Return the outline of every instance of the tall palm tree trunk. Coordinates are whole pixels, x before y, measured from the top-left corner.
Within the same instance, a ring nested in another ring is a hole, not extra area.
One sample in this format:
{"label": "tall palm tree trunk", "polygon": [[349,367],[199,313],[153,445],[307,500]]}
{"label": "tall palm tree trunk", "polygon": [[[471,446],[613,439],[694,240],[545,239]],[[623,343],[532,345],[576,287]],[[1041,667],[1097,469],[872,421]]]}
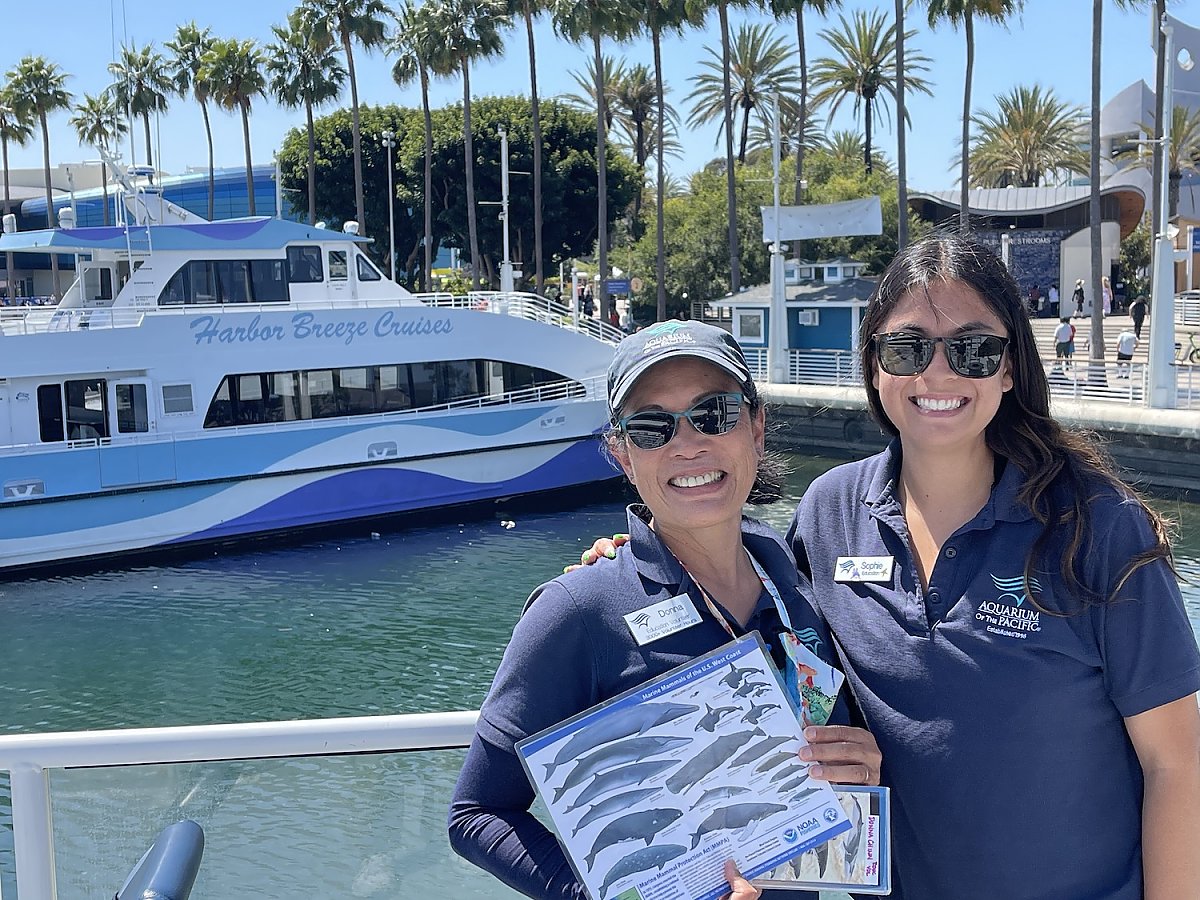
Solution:
{"label": "tall palm tree trunk", "polygon": [[208,219],[212,222],[215,212],[215,176],[214,153],[212,133],[206,102],[201,99],[200,104],[205,127],[208,153]]}
{"label": "tall palm tree trunk", "polygon": [[545,276],[543,254],[542,148],[542,137],[540,119],[540,109],[537,82],[536,51],[533,26],[533,18],[529,0],[523,0],[522,8],[525,17],[530,64],[532,128],[533,138],[534,246],[536,274],[536,293],[540,295],[544,294]]}
{"label": "tall palm tree trunk", "polygon": [[1089,380],[1094,376],[1105,381],[1102,366],[1105,356],[1104,335],[1103,331],[1104,317],[1102,282],[1102,236],[1100,178],[1100,111],[1102,19],[1103,0],[1093,0],[1091,77],[1090,170],[1090,189],[1089,208],[1091,255],[1090,263],[1093,304],[1090,327],[1090,361],[1101,364],[1090,369]]}
{"label": "tall palm tree trunk", "polygon": [[740,290],[740,253],[737,227],[736,188],[734,168],[733,142],[732,90],[731,86],[728,12],[725,0],[718,3],[722,46],[722,65],[724,101],[724,132],[726,155],[727,183],[728,234],[730,261],[730,278],[731,292],[735,294]]}
{"label": "tall palm tree trunk", "polygon": [[661,29],[655,27],[652,32],[656,85],[658,138],[656,142],[656,321],[666,321],[665,254],[664,210],[665,200],[664,145],[663,135],[665,131],[665,101],[662,71],[661,42]]}
{"label": "tall palm tree trunk", "polygon": [[866,175],[870,176],[873,172],[872,155],[872,141],[873,137],[872,130],[873,96],[864,96],[864,168]]}
{"label": "tall palm tree trunk", "polygon": [[144,135],[146,154],[146,164],[151,170],[147,176],[150,183],[154,183],[152,145],[150,125],[149,112],[146,110],[143,114]]}
{"label": "tall palm tree trunk", "polygon": [[596,96],[598,107],[597,113],[598,221],[598,307],[602,323],[609,320],[609,297],[607,288],[608,266],[607,199],[607,175],[606,154],[608,109],[603,76],[604,67],[601,52],[601,34],[594,26],[591,32],[593,42]]}
{"label": "tall palm tree trunk", "polygon": [[307,181],[308,223],[312,226],[316,221],[316,200],[315,179],[316,175],[315,152],[315,134],[312,101],[306,92],[305,101],[308,151],[307,158]]}
{"label": "tall palm tree trunk", "polygon": [[256,211],[251,156],[251,148],[249,124],[249,103],[244,101],[240,105],[241,109],[243,129],[246,173],[246,180],[248,200],[248,211],[250,216],[256,216]]}
{"label": "tall palm tree trunk", "polygon": [[744,163],[748,139],[749,123],[752,108],[750,104],[743,103],[743,120],[739,138],[739,147],[737,159],[739,163]]}
{"label": "tall palm tree trunk", "polygon": [[[56,226],[54,212],[53,195],[50,174],[50,160],[48,127],[46,113],[40,112],[39,118],[42,136],[44,171],[44,186],[47,205],[47,215],[48,227],[53,230]],[[61,299],[60,277],[57,253],[50,253],[51,262],[53,291],[56,301]]]}
{"label": "tall palm tree trunk", "polygon": [[898,207],[898,229],[897,233],[898,251],[903,251],[908,244],[906,150],[906,113],[904,83],[904,66],[905,0],[895,0],[896,34],[896,110],[897,134],[897,185]]}
{"label": "tall palm tree trunk", "polygon": [[106,164],[101,162],[102,174],[102,185],[103,213],[103,223],[106,227],[110,224],[109,203],[109,193],[107,189],[108,173]]}
{"label": "tall palm tree trunk", "polygon": [[478,244],[477,219],[475,204],[473,139],[471,121],[469,63],[464,57],[463,64],[464,112],[463,118],[467,213],[468,217],[469,247],[472,266],[472,281],[473,289],[478,290],[480,285],[480,257]]}
{"label": "tall palm tree trunk", "polygon": [[[803,200],[802,182],[805,151],[804,143],[808,122],[808,72],[803,7],[798,7],[796,13],[797,40],[801,83],[800,96],[799,125],[795,151],[796,157],[796,167],[794,197],[795,204],[800,205]],[[901,4],[904,0],[897,0]]]}
{"label": "tall palm tree trunk", "polygon": [[[8,145],[7,140],[0,139],[0,153],[2,153],[4,201],[3,214],[8,215],[11,205],[11,193],[9,172]],[[4,297],[11,300],[14,295],[12,281],[13,277],[14,255],[11,251],[5,253],[5,279],[6,283]]]}
{"label": "tall palm tree trunk", "polygon": [[427,69],[422,65],[420,71],[424,128],[424,236],[423,240],[425,252],[423,289],[427,291],[432,290],[433,239],[432,228],[432,122],[429,101],[429,79]]}
{"label": "tall palm tree trunk", "polygon": [[970,230],[969,195],[969,141],[970,109],[974,62],[973,17],[968,6],[964,13],[964,31],[966,43],[966,65],[963,96],[963,107],[961,129],[960,195],[959,232],[966,235]]}
{"label": "tall palm tree trunk", "polygon": [[361,234],[366,235],[365,211],[363,186],[360,121],[355,69],[349,33],[343,30],[341,35],[343,50],[346,56],[352,101],[351,107],[352,121],[352,143],[355,186],[356,214]]}

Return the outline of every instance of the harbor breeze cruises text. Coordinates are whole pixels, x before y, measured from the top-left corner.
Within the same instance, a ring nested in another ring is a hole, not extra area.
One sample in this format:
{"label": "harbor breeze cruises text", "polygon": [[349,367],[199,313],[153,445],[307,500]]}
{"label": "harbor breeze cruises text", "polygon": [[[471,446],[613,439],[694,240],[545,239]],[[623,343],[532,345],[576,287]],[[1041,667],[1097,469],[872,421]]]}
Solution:
{"label": "harbor breeze cruises text", "polygon": [[436,335],[449,335],[454,327],[449,317],[429,318],[423,315],[410,319],[398,319],[393,311],[387,310],[372,322],[366,319],[319,322],[313,313],[303,312],[293,315],[289,325],[261,324],[261,316],[255,315],[247,325],[223,327],[219,316],[206,315],[195,318],[189,323],[196,345],[261,343],[283,341],[290,337],[296,340],[342,340],[348,347],[357,338],[372,335],[379,338]]}

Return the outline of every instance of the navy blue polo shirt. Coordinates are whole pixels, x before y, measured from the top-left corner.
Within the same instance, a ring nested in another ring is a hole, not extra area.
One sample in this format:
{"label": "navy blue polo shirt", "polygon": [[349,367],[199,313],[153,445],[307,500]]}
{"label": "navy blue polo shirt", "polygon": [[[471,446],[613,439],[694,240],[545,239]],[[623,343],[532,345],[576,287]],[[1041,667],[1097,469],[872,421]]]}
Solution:
{"label": "navy blue polo shirt", "polygon": [[[1070,533],[1055,534],[1047,565],[1035,572],[1038,605],[1031,603],[1021,582],[1027,554],[1043,527],[1017,499],[1025,478],[1014,464],[1006,465],[984,508],[944,543],[925,592],[919,582],[897,493],[899,446],[869,459],[837,467],[814,481],[797,510],[788,535],[802,571],[812,576],[815,601],[845,653],[848,683],[883,753],[883,783],[893,788],[895,889],[892,896],[917,900],[1016,900],[1054,896],[1079,900],[1133,900],[1142,896],[1141,839],[1142,773],[1122,720],[1200,690],[1200,658],[1174,576],[1162,561],[1140,567],[1110,601],[1081,608],[1059,577],[1057,565]],[[1093,538],[1083,551],[1088,581],[1107,596],[1129,559],[1155,542],[1143,509],[1107,485],[1090,485]]]}
{"label": "navy blue polo shirt", "polygon": [[[474,740],[455,791],[450,816],[450,835],[454,850],[518,890],[535,897],[583,897],[582,891],[553,836],[528,812],[535,796],[514,749],[515,743],[731,641],[728,633],[711,614],[695,583],[644,520],[644,507],[630,507],[628,521],[631,543],[613,558],[560,576],[534,590],[517,625],[481,711]],[[768,527],[745,517],[742,522],[742,542],[776,585],[796,632],[812,629],[819,641],[806,643],[827,662],[837,661],[827,628],[807,600],[794,559],[781,537]],[[622,616],[683,593],[687,593],[702,621],[642,646],[637,644]],[[776,657],[783,651],[778,638],[781,623],[772,598],[765,589],[744,630],[731,616],[726,619],[736,636],[757,629]],[[847,723],[848,711],[844,691],[833,711],[832,723]],[[793,900],[812,895],[789,893]]]}

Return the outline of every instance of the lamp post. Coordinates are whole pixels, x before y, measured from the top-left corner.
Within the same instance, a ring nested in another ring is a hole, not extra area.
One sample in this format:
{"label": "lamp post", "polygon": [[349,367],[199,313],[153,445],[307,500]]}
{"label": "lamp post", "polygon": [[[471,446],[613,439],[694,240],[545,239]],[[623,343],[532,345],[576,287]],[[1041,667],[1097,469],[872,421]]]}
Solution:
{"label": "lamp post", "polygon": [[395,133],[390,130],[385,130],[381,136],[383,145],[387,151],[388,216],[389,258],[389,268],[390,278],[395,282],[395,256],[393,204],[394,200],[392,152],[395,145]]}
{"label": "lamp post", "polygon": [[773,207],[774,218],[773,239],[770,245],[770,314],[768,322],[768,356],[767,381],[778,384],[788,383],[788,325],[786,315],[786,289],[784,283],[784,250],[781,240],[781,220],[780,171],[781,148],[779,100],[777,95],[772,102],[772,127]]}
{"label": "lamp post", "polygon": [[502,127],[498,129],[501,145],[501,184],[502,190],[500,218],[503,224],[503,257],[500,267],[501,292],[510,293],[514,291],[514,267],[510,258],[509,229],[509,164],[508,141],[506,129]]}

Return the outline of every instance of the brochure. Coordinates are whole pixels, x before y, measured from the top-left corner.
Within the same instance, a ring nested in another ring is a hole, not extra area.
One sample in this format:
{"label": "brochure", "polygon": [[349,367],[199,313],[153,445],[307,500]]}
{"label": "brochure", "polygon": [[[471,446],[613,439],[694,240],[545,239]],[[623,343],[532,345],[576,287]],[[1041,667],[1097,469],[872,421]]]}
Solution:
{"label": "brochure", "polygon": [[732,858],[747,879],[773,871],[787,861],[851,828],[850,821],[828,782],[809,780],[808,767],[796,754],[807,743],[760,637],[754,632],[517,744],[526,771],[548,810],[569,861],[593,900],[713,900],[730,890],[723,873],[724,861]]}
{"label": "brochure", "polygon": [[860,894],[891,894],[891,838],[889,789],[881,787],[835,786],[835,792],[852,825],[850,830],[786,863],[771,872],[754,879],[756,886],[788,890],[842,890]]}

